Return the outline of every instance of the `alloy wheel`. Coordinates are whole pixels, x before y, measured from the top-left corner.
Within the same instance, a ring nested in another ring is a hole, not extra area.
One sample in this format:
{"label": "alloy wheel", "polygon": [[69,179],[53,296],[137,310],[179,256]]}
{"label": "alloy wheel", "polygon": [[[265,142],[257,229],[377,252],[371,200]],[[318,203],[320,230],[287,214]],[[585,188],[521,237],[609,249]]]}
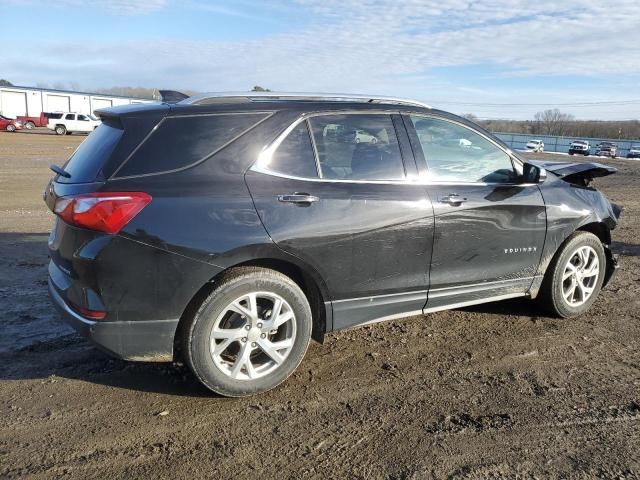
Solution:
{"label": "alloy wheel", "polygon": [[272,292],[252,292],[236,299],[226,306],[215,322],[210,337],[210,353],[217,368],[234,380],[253,380],[270,374],[284,362],[293,348],[296,336],[296,320],[293,310],[286,300]]}
{"label": "alloy wheel", "polygon": [[590,298],[594,291],[597,284],[599,273],[599,260],[596,252],[591,246],[581,246],[575,250],[568,260],[563,273],[562,282],[563,297],[570,306],[575,307],[581,306]]}

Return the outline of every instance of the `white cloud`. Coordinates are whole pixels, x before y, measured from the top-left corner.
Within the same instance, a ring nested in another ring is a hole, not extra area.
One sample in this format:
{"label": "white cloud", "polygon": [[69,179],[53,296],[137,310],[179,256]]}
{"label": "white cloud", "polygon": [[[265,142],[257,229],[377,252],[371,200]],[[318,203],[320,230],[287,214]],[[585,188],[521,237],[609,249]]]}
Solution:
{"label": "white cloud", "polygon": [[[88,86],[147,85],[222,91],[248,88],[256,83],[280,90],[333,91],[364,92],[415,96],[422,99],[437,98],[500,102],[518,98],[517,90],[506,93],[497,88],[481,95],[473,91],[474,79],[446,82],[437,75],[437,68],[488,65],[495,74],[497,85],[501,77],[531,78],[575,75],[610,81],[615,76],[632,80],[623,84],[634,85],[640,76],[640,15],[636,0],[610,0],[605,7],[599,0],[482,0],[408,0],[403,2],[375,0],[299,0],[301,15],[305,15],[304,27],[245,41],[189,41],[164,35],[164,40],[95,42],[72,46],[65,43],[26,47],[28,54],[9,56],[7,75],[21,76],[26,69],[39,72],[50,81],[75,81]],[[165,0],[117,0],[109,6],[131,14],[153,11],[165,6]],[[640,91],[599,92],[599,99],[639,97]],[[572,94],[571,86],[559,84],[547,97],[560,99]],[[225,14],[221,7],[212,7],[219,14]]]}

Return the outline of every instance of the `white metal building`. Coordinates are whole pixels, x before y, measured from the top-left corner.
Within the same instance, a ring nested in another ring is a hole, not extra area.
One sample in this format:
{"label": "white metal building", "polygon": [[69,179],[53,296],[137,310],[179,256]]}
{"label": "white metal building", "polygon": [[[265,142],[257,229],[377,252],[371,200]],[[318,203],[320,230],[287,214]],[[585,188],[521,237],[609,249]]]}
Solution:
{"label": "white metal building", "polygon": [[11,87],[0,87],[0,114],[10,118],[14,118],[20,115],[35,117],[40,116],[41,112],[72,112],[86,114],[91,114],[97,109],[120,105],[152,102],[150,100],[111,95],[106,95],[94,93],[78,92],[28,87],[13,86]]}

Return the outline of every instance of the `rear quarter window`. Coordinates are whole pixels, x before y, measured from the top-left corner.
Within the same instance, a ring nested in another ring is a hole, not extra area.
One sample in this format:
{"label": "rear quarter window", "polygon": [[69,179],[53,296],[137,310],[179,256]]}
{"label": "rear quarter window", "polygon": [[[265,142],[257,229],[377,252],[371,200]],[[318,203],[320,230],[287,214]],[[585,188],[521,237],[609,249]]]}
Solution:
{"label": "rear quarter window", "polygon": [[155,130],[139,147],[114,175],[117,178],[174,171],[194,165],[211,156],[268,116],[264,113],[251,113],[249,114],[229,114],[167,117],[161,121]]}
{"label": "rear quarter window", "polygon": [[117,121],[103,121],[80,145],[72,155],[64,166],[64,169],[70,174],[70,178],[58,176],[56,181],[62,183],[87,183],[95,181],[99,175],[103,165],[111,155],[114,149],[120,140],[124,132]]}

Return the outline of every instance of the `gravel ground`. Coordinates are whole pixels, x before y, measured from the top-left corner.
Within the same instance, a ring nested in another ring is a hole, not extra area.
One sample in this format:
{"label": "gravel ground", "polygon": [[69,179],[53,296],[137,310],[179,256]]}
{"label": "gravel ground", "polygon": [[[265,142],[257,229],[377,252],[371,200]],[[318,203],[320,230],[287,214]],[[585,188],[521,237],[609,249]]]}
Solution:
{"label": "gravel ground", "polygon": [[46,240],[52,219],[40,196],[50,176],[49,163],[62,163],[84,136],[59,137],[38,132],[0,135],[0,365],[0,478],[61,478],[361,478],[640,478],[640,199],[640,162],[600,160],[620,168],[619,174],[598,180],[597,186],[625,210],[613,244],[622,265],[615,283],[606,289],[588,314],[573,320],[550,319],[539,313],[534,303],[524,300],[503,302],[399,320],[330,335],[324,345],[312,344],[299,370],[278,389],[250,399],[220,399],[199,386],[183,366],[126,363],[106,357],[61,323],[46,294]]}

